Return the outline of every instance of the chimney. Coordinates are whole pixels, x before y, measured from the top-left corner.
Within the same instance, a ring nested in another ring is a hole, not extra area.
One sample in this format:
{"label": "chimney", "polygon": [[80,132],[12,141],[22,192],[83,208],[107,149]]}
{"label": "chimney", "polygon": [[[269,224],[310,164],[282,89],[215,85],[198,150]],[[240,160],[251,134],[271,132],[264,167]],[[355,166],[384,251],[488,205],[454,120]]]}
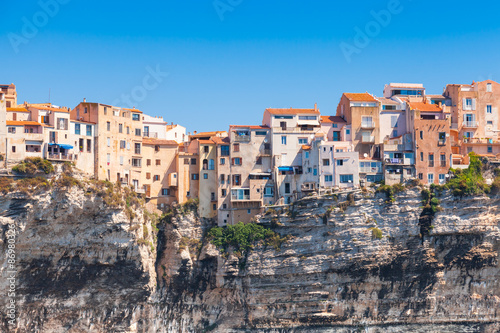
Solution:
{"label": "chimney", "polygon": [[174,125],[173,121],[172,123],[171,121],[171,125]]}
{"label": "chimney", "polygon": [[194,133],[195,136],[197,133],[197,131],[192,132]]}
{"label": "chimney", "polygon": [[317,111],[317,103],[315,103],[314,106],[314,110]]}
{"label": "chimney", "polygon": [[86,98],[85,99],[84,97],[83,102],[86,103]]}

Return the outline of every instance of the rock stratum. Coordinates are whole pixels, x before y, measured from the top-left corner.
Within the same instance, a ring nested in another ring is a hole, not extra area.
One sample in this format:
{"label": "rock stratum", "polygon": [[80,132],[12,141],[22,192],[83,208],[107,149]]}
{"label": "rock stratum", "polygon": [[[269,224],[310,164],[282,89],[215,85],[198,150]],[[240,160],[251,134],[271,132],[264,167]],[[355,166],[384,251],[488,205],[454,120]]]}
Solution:
{"label": "rock stratum", "polygon": [[[291,235],[279,250],[260,244],[241,259],[231,253],[223,255],[203,237],[213,222],[197,218],[195,213],[178,214],[160,224],[157,233],[139,209],[132,217],[124,209],[108,207],[99,196],[90,195],[76,186],[68,190],[54,189],[35,194],[10,193],[0,197],[0,249],[7,254],[7,233],[12,223],[16,230],[16,326],[9,325],[6,311],[0,311],[0,330],[23,332],[500,332],[500,229],[499,196],[490,196],[455,198],[445,193],[440,197],[442,209],[433,218],[429,234],[421,236],[422,198],[418,187],[395,195],[395,202],[389,204],[383,194],[357,193],[352,203],[338,205],[336,197],[306,198],[296,204],[289,212],[261,217],[259,221],[283,236]],[[1,273],[0,292],[6,296],[9,286],[7,256],[0,258]]]}

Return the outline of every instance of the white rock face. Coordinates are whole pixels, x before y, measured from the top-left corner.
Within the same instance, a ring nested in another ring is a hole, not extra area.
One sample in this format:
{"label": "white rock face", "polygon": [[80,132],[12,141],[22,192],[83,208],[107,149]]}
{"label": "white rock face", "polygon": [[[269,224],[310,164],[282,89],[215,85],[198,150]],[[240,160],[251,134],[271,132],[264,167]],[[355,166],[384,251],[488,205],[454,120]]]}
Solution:
{"label": "white rock face", "polygon": [[[73,189],[66,193],[44,193],[29,199],[16,199],[11,195],[0,198],[0,221],[3,227],[0,249],[6,252],[5,233],[11,221],[17,226],[19,332],[129,332],[299,332],[496,332],[500,330],[500,269],[498,263],[500,244],[498,197],[461,198],[441,197],[441,211],[434,217],[430,234],[422,238],[419,220],[422,211],[420,190],[416,188],[397,195],[394,204],[387,204],[385,196],[372,194],[358,195],[355,202],[345,210],[328,208],[337,204],[333,199],[306,199],[296,205],[291,213],[264,217],[259,220],[282,235],[293,236],[277,251],[271,246],[258,245],[242,259],[230,254],[224,256],[203,238],[212,223],[190,214],[176,216],[161,226],[158,236],[158,259],[148,245],[138,245],[137,240],[144,237],[142,214],[131,224],[123,211],[106,209],[99,198],[84,195],[81,190]],[[0,263],[3,277],[8,266],[3,257]],[[151,229],[147,223],[148,241],[154,242]],[[2,278],[0,289],[2,293],[9,287]],[[7,329],[5,316],[0,312],[3,327]],[[373,237],[379,229],[383,238]]]}

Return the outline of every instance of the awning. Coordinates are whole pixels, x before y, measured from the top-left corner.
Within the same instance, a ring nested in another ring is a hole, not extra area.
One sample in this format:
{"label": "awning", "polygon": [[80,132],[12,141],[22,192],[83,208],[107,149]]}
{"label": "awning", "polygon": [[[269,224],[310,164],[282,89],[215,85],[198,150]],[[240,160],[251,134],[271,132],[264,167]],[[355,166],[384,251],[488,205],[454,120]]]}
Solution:
{"label": "awning", "polygon": [[294,168],[290,166],[282,166],[277,168],[279,169],[277,170],[282,171],[292,171],[293,173],[294,169]]}
{"label": "awning", "polygon": [[39,141],[33,140],[29,141],[25,141],[25,144],[28,145],[40,145],[44,142],[41,140]]}
{"label": "awning", "polygon": [[67,149],[73,149],[73,146],[71,145],[65,144],[49,143],[49,146],[59,146],[60,148]]}

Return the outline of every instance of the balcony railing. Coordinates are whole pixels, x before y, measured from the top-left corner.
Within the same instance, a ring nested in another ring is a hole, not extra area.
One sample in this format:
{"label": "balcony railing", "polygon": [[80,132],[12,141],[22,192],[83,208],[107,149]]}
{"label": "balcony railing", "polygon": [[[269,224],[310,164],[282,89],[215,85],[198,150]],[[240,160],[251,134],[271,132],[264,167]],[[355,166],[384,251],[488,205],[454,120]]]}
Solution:
{"label": "balcony railing", "polygon": [[373,136],[362,136],[361,142],[364,143],[374,143],[375,141],[375,137]]}
{"label": "balcony railing", "polygon": [[144,188],[140,188],[136,187],[138,188],[134,188],[134,191],[139,194],[144,194],[146,193],[146,189]]}
{"label": "balcony railing", "polygon": [[373,122],[362,122],[361,124],[361,128],[364,129],[374,129],[375,127],[375,123]]}
{"label": "balcony railing", "polygon": [[73,154],[52,153],[51,153],[49,153],[48,158],[50,160],[68,161],[72,161],[75,159],[75,155]]}
{"label": "balcony railing", "polygon": [[434,161],[429,161],[428,167],[429,166],[430,167],[434,167]]}
{"label": "balcony railing", "polygon": [[399,158],[387,158],[383,161],[385,161],[385,164],[403,164],[404,160],[405,159]]}
{"label": "balcony railing", "polygon": [[158,132],[143,132],[143,136],[145,137],[154,138],[158,138]]}
{"label": "balcony railing", "polygon": [[478,122],[476,121],[464,121],[463,123],[463,127],[470,128],[477,128],[478,126]]}
{"label": "balcony railing", "polygon": [[251,138],[251,136],[249,135],[236,135],[234,139],[235,142],[250,142]]}
{"label": "balcony railing", "polygon": [[32,141],[43,141],[44,136],[43,133],[24,133],[23,138],[24,136],[25,140]]}
{"label": "balcony railing", "polygon": [[384,144],[384,151],[395,151],[395,152],[399,151],[399,152],[404,150],[404,145],[400,144]]}

